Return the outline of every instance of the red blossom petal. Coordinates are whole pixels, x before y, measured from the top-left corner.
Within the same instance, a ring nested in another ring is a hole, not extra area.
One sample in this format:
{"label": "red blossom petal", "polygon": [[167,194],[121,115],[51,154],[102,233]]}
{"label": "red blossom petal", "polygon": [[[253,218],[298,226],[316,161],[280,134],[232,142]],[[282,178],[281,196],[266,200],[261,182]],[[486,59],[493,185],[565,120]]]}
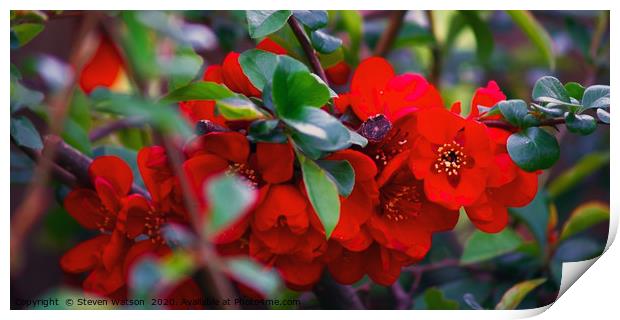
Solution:
{"label": "red blossom petal", "polygon": [[66,211],[82,226],[87,229],[99,229],[103,224],[105,219],[106,213],[103,209],[102,211],[103,206],[96,192],[89,189],[77,189],[70,192],[65,198],[63,204]]}
{"label": "red blossom petal", "polygon": [[100,37],[99,44],[94,54],[88,62],[84,66],[80,74],[79,81],[80,87],[87,93],[91,93],[97,86],[111,87],[118,79],[123,67],[123,61],[113,42],[106,37]]}
{"label": "red blossom petal", "polygon": [[344,249],[335,243],[330,243],[329,247],[331,251],[339,251],[333,255],[337,257],[328,263],[328,269],[333,278],[340,284],[350,285],[360,280],[364,276],[366,267],[366,256],[365,252],[354,252]]}
{"label": "red blossom petal", "polygon": [[274,41],[268,38],[264,38],[255,48],[265,51],[280,55],[284,55],[288,53],[287,52],[286,49],[281,46]]}
{"label": "red blossom petal", "polygon": [[476,227],[483,232],[492,233],[497,233],[504,229],[508,222],[508,214],[506,206],[501,205],[494,201],[489,201],[489,202],[479,205],[464,208],[465,209],[469,218]]}
{"label": "red blossom petal", "polygon": [[418,132],[431,143],[440,145],[445,143],[449,143],[453,141],[458,131],[462,129],[465,124],[465,120],[458,116],[443,108],[433,108],[429,109],[418,111]]}
{"label": "red blossom petal", "polygon": [[81,273],[92,269],[99,263],[102,249],[107,242],[109,241],[110,237],[109,235],[100,235],[96,237],[80,243],[64,254],[60,261],[61,268],[66,272],[75,273]]}
{"label": "red blossom petal", "polygon": [[119,215],[119,219],[124,218],[126,221],[126,232],[128,237],[132,239],[141,234],[142,234],[145,228],[146,219],[150,214],[151,208],[147,200],[142,196],[137,194],[133,194],[123,199],[123,209]]}
{"label": "red blossom petal", "polygon": [[494,106],[497,102],[501,101],[506,100],[505,94],[501,91],[499,87],[495,81],[489,81],[486,87],[482,87],[477,89],[472,99],[471,104],[470,118],[477,118],[479,115],[479,111],[478,107],[480,106],[489,108]]}
{"label": "red blossom petal", "polygon": [[291,179],[293,175],[293,167],[295,156],[292,147],[287,143],[282,144],[276,143],[264,143],[258,142],[256,150],[258,168],[264,180],[269,183],[282,183]]}
{"label": "red blossom petal", "polygon": [[392,285],[398,278],[400,274],[401,265],[390,251],[377,244],[373,244],[368,250],[366,258],[366,267],[369,277],[378,284],[385,286]]}
{"label": "red blossom petal", "polygon": [[203,80],[211,82],[215,82],[220,84],[224,83],[223,73],[223,69],[222,66],[218,65],[212,65],[208,67],[207,68],[203,76]]}
{"label": "red blossom petal", "polygon": [[325,70],[327,77],[330,83],[337,85],[342,85],[346,84],[351,70],[348,64],[344,61],[341,61],[336,64],[330,67]]}
{"label": "red blossom petal", "polygon": [[236,163],[246,163],[250,152],[249,143],[244,135],[237,132],[213,132],[208,134],[199,136],[188,144],[186,147],[186,152],[190,158],[199,154],[209,153]]}
{"label": "red blossom petal", "polygon": [[127,194],[131,188],[133,177],[131,169],[122,159],[116,156],[101,156],[94,159],[89,168],[89,174],[93,182],[97,176],[98,177],[105,179],[113,188],[118,196],[123,196]]}
{"label": "red blossom petal", "polygon": [[106,296],[116,291],[125,285],[125,280],[123,274],[122,266],[118,265],[111,270],[106,270],[102,265],[94,270],[89,275],[83,282],[83,287],[87,292],[91,292],[99,295]]}
{"label": "red blossom petal", "polygon": [[222,64],[222,68],[223,70],[222,74],[225,85],[231,89],[232,91],[244,94],[248,96],[260,97],[261,94],[259,90],[253,86],[247,77],[243,72],[238,60],[240,54],[235,52],[230,52],[225,58]]}

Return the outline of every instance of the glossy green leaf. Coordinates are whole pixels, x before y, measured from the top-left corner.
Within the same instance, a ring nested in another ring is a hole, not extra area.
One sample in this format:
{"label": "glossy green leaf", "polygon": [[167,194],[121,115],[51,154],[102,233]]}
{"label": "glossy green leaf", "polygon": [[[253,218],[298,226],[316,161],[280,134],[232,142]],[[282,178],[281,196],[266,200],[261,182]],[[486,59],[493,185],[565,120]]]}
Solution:
{"label": "glossy green leaf", "polygon": [[433,287],[428,289],[424,293],[424,299],[427,309],[432,310],[459,310],[459,304],[456,300],[447,299],[444,295],[442,291],[437,288]]}
{"label": "glossy green leaf", "polygon": [[19,116],[21,117],[11,118],[10,125],[10,135],[18,145],[33,149],[39,150],[43,148],[43,144],[40,136],[38,132],[30,120],[23,116]]}
{"label": "glossy green leaf", "polygon": [[564,86],[569,96],[577,100],[582,100],[582,99],[585,89],[583,86],[578,83],[574,82],[569,82],[564,85]]}
{"label": "glossy green leaf", "polygon": [[577,114],[570,112],[565,116],[565,122],[567,129],[571,132],[582,135],[587,135],[593,133],[597,127],[597,123],[595,118],[589,115],[585,114]]}
{"label": "glossy green leaf", "polygon": [[526,103],[522,100],[505,100],[498,103],[497,102],[497,106],[504,118],[510,123],[518,127],[524,128],[536,125],[540,123],[538,119],[531,114],[530,114]]}
{"label": "glossy green leaf", "polygon": [[246,12],[249,35],[253,38],[259,38],[264,37],[279,30],[281,28],[286,24],[288,19],[292,13],[290,10],[250,10]]}
{"label": "glossy green leaf", "polygon": [[507,13],[515,23],[525,34],[539,51],[544,58],[549,68],[553,70],[555,67],[555,55],[553,49],[553,41],[548,33],[529,11],[521,10],[508,10]]}
{"label": "glossy green leaf", "polygon": [[320,167],[317,163],[298,152],[297,157],[301,167],[306,192],[311,203],[320,220],[325,232],[327,238],[329,239],[339,220],[340,214],[340,200],[338,194],[338,189],[336,184],[329,176],[327,172]]}
{"label": "glossy green leaf", "polygon": [[340,48],[342,44],[342,40],[336,37],[330,35],[320,30],[316,30],[312,32],[310,37],[312,45],[318,52],[324,54],[328,54],[333,52]]}
{"label": "glossy green leaf", "polygon": [[535,197],[527,206],[515,208],[509,208],[509,213],[526,224],[536,240],[540,247],[545,247],[547,242],[547,228],[550,216],[549,201],[547,193],[544,188],[539,188],[539,189]]}
{"label": "glossy green leaf", "polygon": [[305,71],[290,71],[285,64],[278,64],[273,76],[272,91],[273,100],[278,116],[285,118],[297,118],[304,107],[315,107],[319,108],[326,104],[330,97],[330,93],[326,85],[310,73]]}
{"label": "glossy green leaf", "polygon": [[579,184],[584,178],[588,177],[604,166],[609,164],[610,158],[609,152],[597,152],[595,153],[591,153],[584,156],[572,167],[562,173],[548,184],[548,190],[550,197],[555,198]]}
{"label": "glossy green leaf", "polygon": [[609,220],[610,211],[608,206],[598,202],[591,202],[580,205],[573,211],[564,225],[560,237],[560,242],[601,222]]}
{"label": "glossy green leaf", "polygon": [[546,76],[537,80],[534,86],[532,94],[532,98],[535,100],[544,102],[567,103],[571,103],[571,100],[567,90],[556,77]]}
{"label": "glossy green leaf", "polygon": [[342,196],[347,197],[351,194],[355,183],[355,172],[353,168],[349,162],[345,160],[320,160],[316,163],[328,173],[331,179],[336,183],[339,192]]}
{"label": "glossy green leaf", "polygon": [[558,143],[555,137],[538,127],[530,127],[520,132],[514,133],[507,139],[507,150],[512,160],[521,168],[527,171],[532,172],[537,170],[550,168],[559,158],[560,152]]}
{"label": "glossy green leaf", "polygon": [[584,91],[582,103],[583,109],[598,108],[605,108],[610,106],[610,87],[603,85],[595,85],[589,87]]}
{"label": "glossy green leaf", "polygon": [[268,269],[260,264],[251,259],[244,257],[232,257],[225,260],[225,264],[227,268],[227,272],[237,281],[259,293],[265,297],[274,297],[278,291],[282,286],[282,282],[276,271],[272,269]]}
{"label": "glossy green leaf", "polygon": [[294,10],[293,15],[304,25],[312,30],[316,30],[322,28],[326,26],[328,21],[328,16],[327,11],[321,10]]}
{"label": "glossy green leaf", "polygon": [[19,46],[23,46],[30,42],[35,37],[44,29],[44,25],[37,23],[23,23],[18,25],[12,26],[11,29],[12,33],[14,33],[19,45]]}
{"label": "glossy green leaf", "polygon": [[248,186],[246,182],[235,176],[231,175],[224,175],[211,179],[205,187],[205,197],[209,203],[209,217],[205,226],[205,231],[210,235],[214,235],[221,231],[225,230],[239,220],[246,211],[252,206],[255,201],[257,196],[255,191]]}
{"label": "glossy green leaf", "polygon": [[279,126],[279,120],[275,119],[269,119],[267,120],[261,120],[253,121],[250,125],[248,131],[248,139],[254,142],[262,142],[283,143],[287,141],[287,138],[283,131]]}
{"label": "glossy green leaf", "polygon": [[495,308],[497,310],[512,310],[516,309],[525,297],[533,290],[548,280],[545,278],[540,278],[538,279],[528,280],[519,283],[510,288],[503,296]]}
{"label": "glossy green leaf", "polygon": [[261,118],[265,117],[265,116],[252,101],[244,97],[230,97],[219,100],[217,100],[216,105],[218,113],[228,120],[252,120]]}
{"label": "glossy green leaf", "polygon": [[306,141],[319,150],[326,151],[335,151],[344,149],[350,146],[352,142],[350,130],[335,118],[323,110],[318,108],[308,107],[303,107],[294,118],[283,118],[284,122],[303,136]]}
{"label": "glossy green leaf", "polygon": [[308,71],[308,68],[302,63],[290,57],[277,55],[272,53],[257,49],[244,51],[239,57],[239,62],[244,73],[256,88],[264,89],[267,84],[271,83],[276,68],[281,64],[281,68],[285,69],[289,72],[302,71]]}
{"label": "glossy green leaf", "polygon": [[604,109],[600,108],[598,109],[597,110],[597,115],[598,119],[604,123],[610,124],[610,113]]}
{"label": "glossy green leaf", "polygon": [[519,235],[509,228],[506,228],[502,231],[494,234],[485,233],[477,230],[476,229],[464,245],[463,253],[460,260],[462,264],[467,264],[485,261],[516,250],[523,242]]}
{"label": "glossy green leaf", "polygon": [[197,81],[176,89],[170,92],[160,100],[165,103],[171,103],[183,101],[198,100],[216,100],[234,97],[237,95],[224,85],[213,82]]}

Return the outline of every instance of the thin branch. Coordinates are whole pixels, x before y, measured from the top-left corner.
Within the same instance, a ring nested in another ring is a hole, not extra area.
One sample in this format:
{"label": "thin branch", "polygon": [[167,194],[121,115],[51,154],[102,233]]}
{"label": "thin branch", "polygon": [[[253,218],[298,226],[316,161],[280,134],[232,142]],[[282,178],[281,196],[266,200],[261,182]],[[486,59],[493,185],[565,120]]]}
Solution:
{"label": "thin branch", "polygon": [[388,25],[384,32],[379,39],[374,51],[374,55],[383,57],[389,52],[397,36],[404,21],[407,11],[403,10],[399,10],[391,13],[389,20]]}
{"label": "thin branch", "polygon": [[123,118],[106,124],[92,130],[89,136],[90,141],[93,142],[101,139],[117,131],[130,128],[136,128],[143,127],[146,123],[146,119],[142,117],[129,117],[127,118]]}
{"label": "thin branch", "polygon": [[[515,131],[519,129],[511,124],[507,122],[500,120],[477,119],[482,123],[489,127],[499,128],[511,131]],[[555,127],[556,125],[565,124],[565,118],[553,118],[551,119],[547,119],[543,120],[537,125],[538,127],[547,126]],[[610,125],[600,120],[597,120],[597,124]]]}
{"label": "thin branch", "polygon": [[[429,79],[432,84],[436,87],[438,87],[440,82],[442,65],[442,58],[441,47],[440,49],[439,44],[435,39],[435,43],[431,47],[431,53],[432,57],[431,66],[431,70]],[[429,30],[431,34],[436,39],[436,35],[435,25],[432,11],[428,9],[425,13],[427,19],[428,25]]]}
{"label": "thin branch", "polygon": [[295,17],[291,15],[288,20],[288,23],[297,39],[302,47],[305,54],[307,58],[311,65],[313,72],[319,76],[326,84],[328,81],[324,70],[316,54],[316,52],[312,46],[309,39],[304,30],[303,27]]}
{"label": "thin branch", "polygon": [[[81,186],[74,175],[58,165],[54,163],[51,169],[53,178],[70,187],[73,188]],[[11,138],[11,144],[20,150],[26,155],[36,164],[41,156],[41,151],[29,148],[19,145]]]}

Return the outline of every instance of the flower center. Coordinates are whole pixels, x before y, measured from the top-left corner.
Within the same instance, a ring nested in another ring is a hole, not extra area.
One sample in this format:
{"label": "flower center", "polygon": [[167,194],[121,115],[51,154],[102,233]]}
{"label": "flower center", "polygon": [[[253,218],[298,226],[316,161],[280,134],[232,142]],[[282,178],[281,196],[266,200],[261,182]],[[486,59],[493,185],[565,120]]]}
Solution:
{"label": "flower center", "polygon": [[389,182],[380,189],[380,208],[383,214],[387,219],[395,222],[402,221],[415,217],[419,214],[422,208],[422,195],[420,191],[420,184],[415,182],[413,177],[408,170],[400,170]]}
{"label": "flower center", "polygon": [[163,244],[165,241],[161,234],[161,227],[166,223],[166,218],[157,212],[153,210],[149,210],[145,218],[145,223],[146,233],[153,243],[159,242]]}
{"label": "flower center", "polygon": [[466,167],[470,167],[473,163],[473,159],[472,159],[464,153],[464,149],[460,144],[455,141],[448,143],[446,143],[437,147],[436,152],[437,158],[433,164],[432,169],[435,173],[440,174],[445,173],[449,181],[453,186],[457,185],[460,179],[461,168]]}
{"label": "flower center", "polygon": [[409,141],[407,132],[398,128],[396,129],[392,129],[381,142],[371,146],[367,152],[375,162],[379,169],[383,168],[396,156],[409,148],[407,145]]}
{"label": "flower center", "polygon": [[255,169],[246,164],[240,163],[233,163],[229,165],[227,172],[229,174],[235,174],[243,178],[243,179],[249,187],[253,189],[257,189],[261,185],[262,181],[258,175]]}

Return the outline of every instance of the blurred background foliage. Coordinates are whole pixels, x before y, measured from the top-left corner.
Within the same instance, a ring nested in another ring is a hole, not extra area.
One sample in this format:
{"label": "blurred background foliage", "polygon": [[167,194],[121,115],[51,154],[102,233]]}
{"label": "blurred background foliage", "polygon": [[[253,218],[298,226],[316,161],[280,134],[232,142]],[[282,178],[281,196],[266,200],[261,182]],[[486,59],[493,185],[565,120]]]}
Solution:
{"label": "blurred background foliage", "polygon": [[[607,239],[609,208],[609,128],[602,125],[594,134],[583,137],[568,133],[560,126],[558,136],[561,148],[560,162],[540,176],[542,188],[530,206],[511,210],[512,220],[509,228],[495,236],[475,231],[466,219],[461,219],[455,231],[434,236],[432,249],[424,261],[408,268],[394,288],[373,285],[367,278],[354,285],[369,308],[396,308],[393,297],[403,289],[412,293],[412,309],[493,309],[531,308],[545,305],[555,300],[561,279],[561,262],[589,259],[601,254]],[[461,100],[465,114],[475,89],[494,79],[509,98],[529,99],[534,81],[544,75],[553,75],[565,83],[574,81],[584,85],[609,84],[609,11],[408,11],[387,55],[398,73],[415,72],[423,74],[438,86],[447,105]],[[89,156],[112,154],[122,157],[132,166],[137,184],[142,184],[135,165],[136,151],[154,141],[150,130],[137,128],[125,129],[103,139],[92,139],[93,130],[112,120],[124,117],[145,117],[158,127],[187,134],[191,131],[174,111],[160,107],[156,97],[198,78],[206,66],[220,63],[229,51],[243,52],[257,44],[248,35],[245,11],[217,11],[133,12],[104,12],[102,32],[108,33],[123,52],[131,73],[121,84],[126,95],[99,93],[88,95],[77,88],[74,93],[62,135],[67,143]],[[41,140],[37,132],[46,132],[50,98],[74,76],[69,65],[83,12],[13,11],[11,15],[11,130],[28,147],[41,148]],[[63,296],[80,294],[63,288],[77,284],[76,279],[63,275],[58,264],[61,255],[88,235],[59,205],[68,189],[54,181],[44,201],[47,211],[24,244],[11,278],[11,296],[19,298],[32,298],[44,295]],[[342,40],[344,45],[319,57],[323,66],[329,67],[343,60],[354,69],[359,60],[371,55],[396,13],[388,11],[329,11],[326,33]],[[11,213],[21,203],[27,185],[32,179],[33,161],[11,145]],[[269,37],[283,46],[298,60],[306,60],[286,26]],[[280,297],[299,298],[307,309],[319,307],[312,293],[300,293],[284,290],[276,294]],[[337,92],[347,88],[335,87]]]}

